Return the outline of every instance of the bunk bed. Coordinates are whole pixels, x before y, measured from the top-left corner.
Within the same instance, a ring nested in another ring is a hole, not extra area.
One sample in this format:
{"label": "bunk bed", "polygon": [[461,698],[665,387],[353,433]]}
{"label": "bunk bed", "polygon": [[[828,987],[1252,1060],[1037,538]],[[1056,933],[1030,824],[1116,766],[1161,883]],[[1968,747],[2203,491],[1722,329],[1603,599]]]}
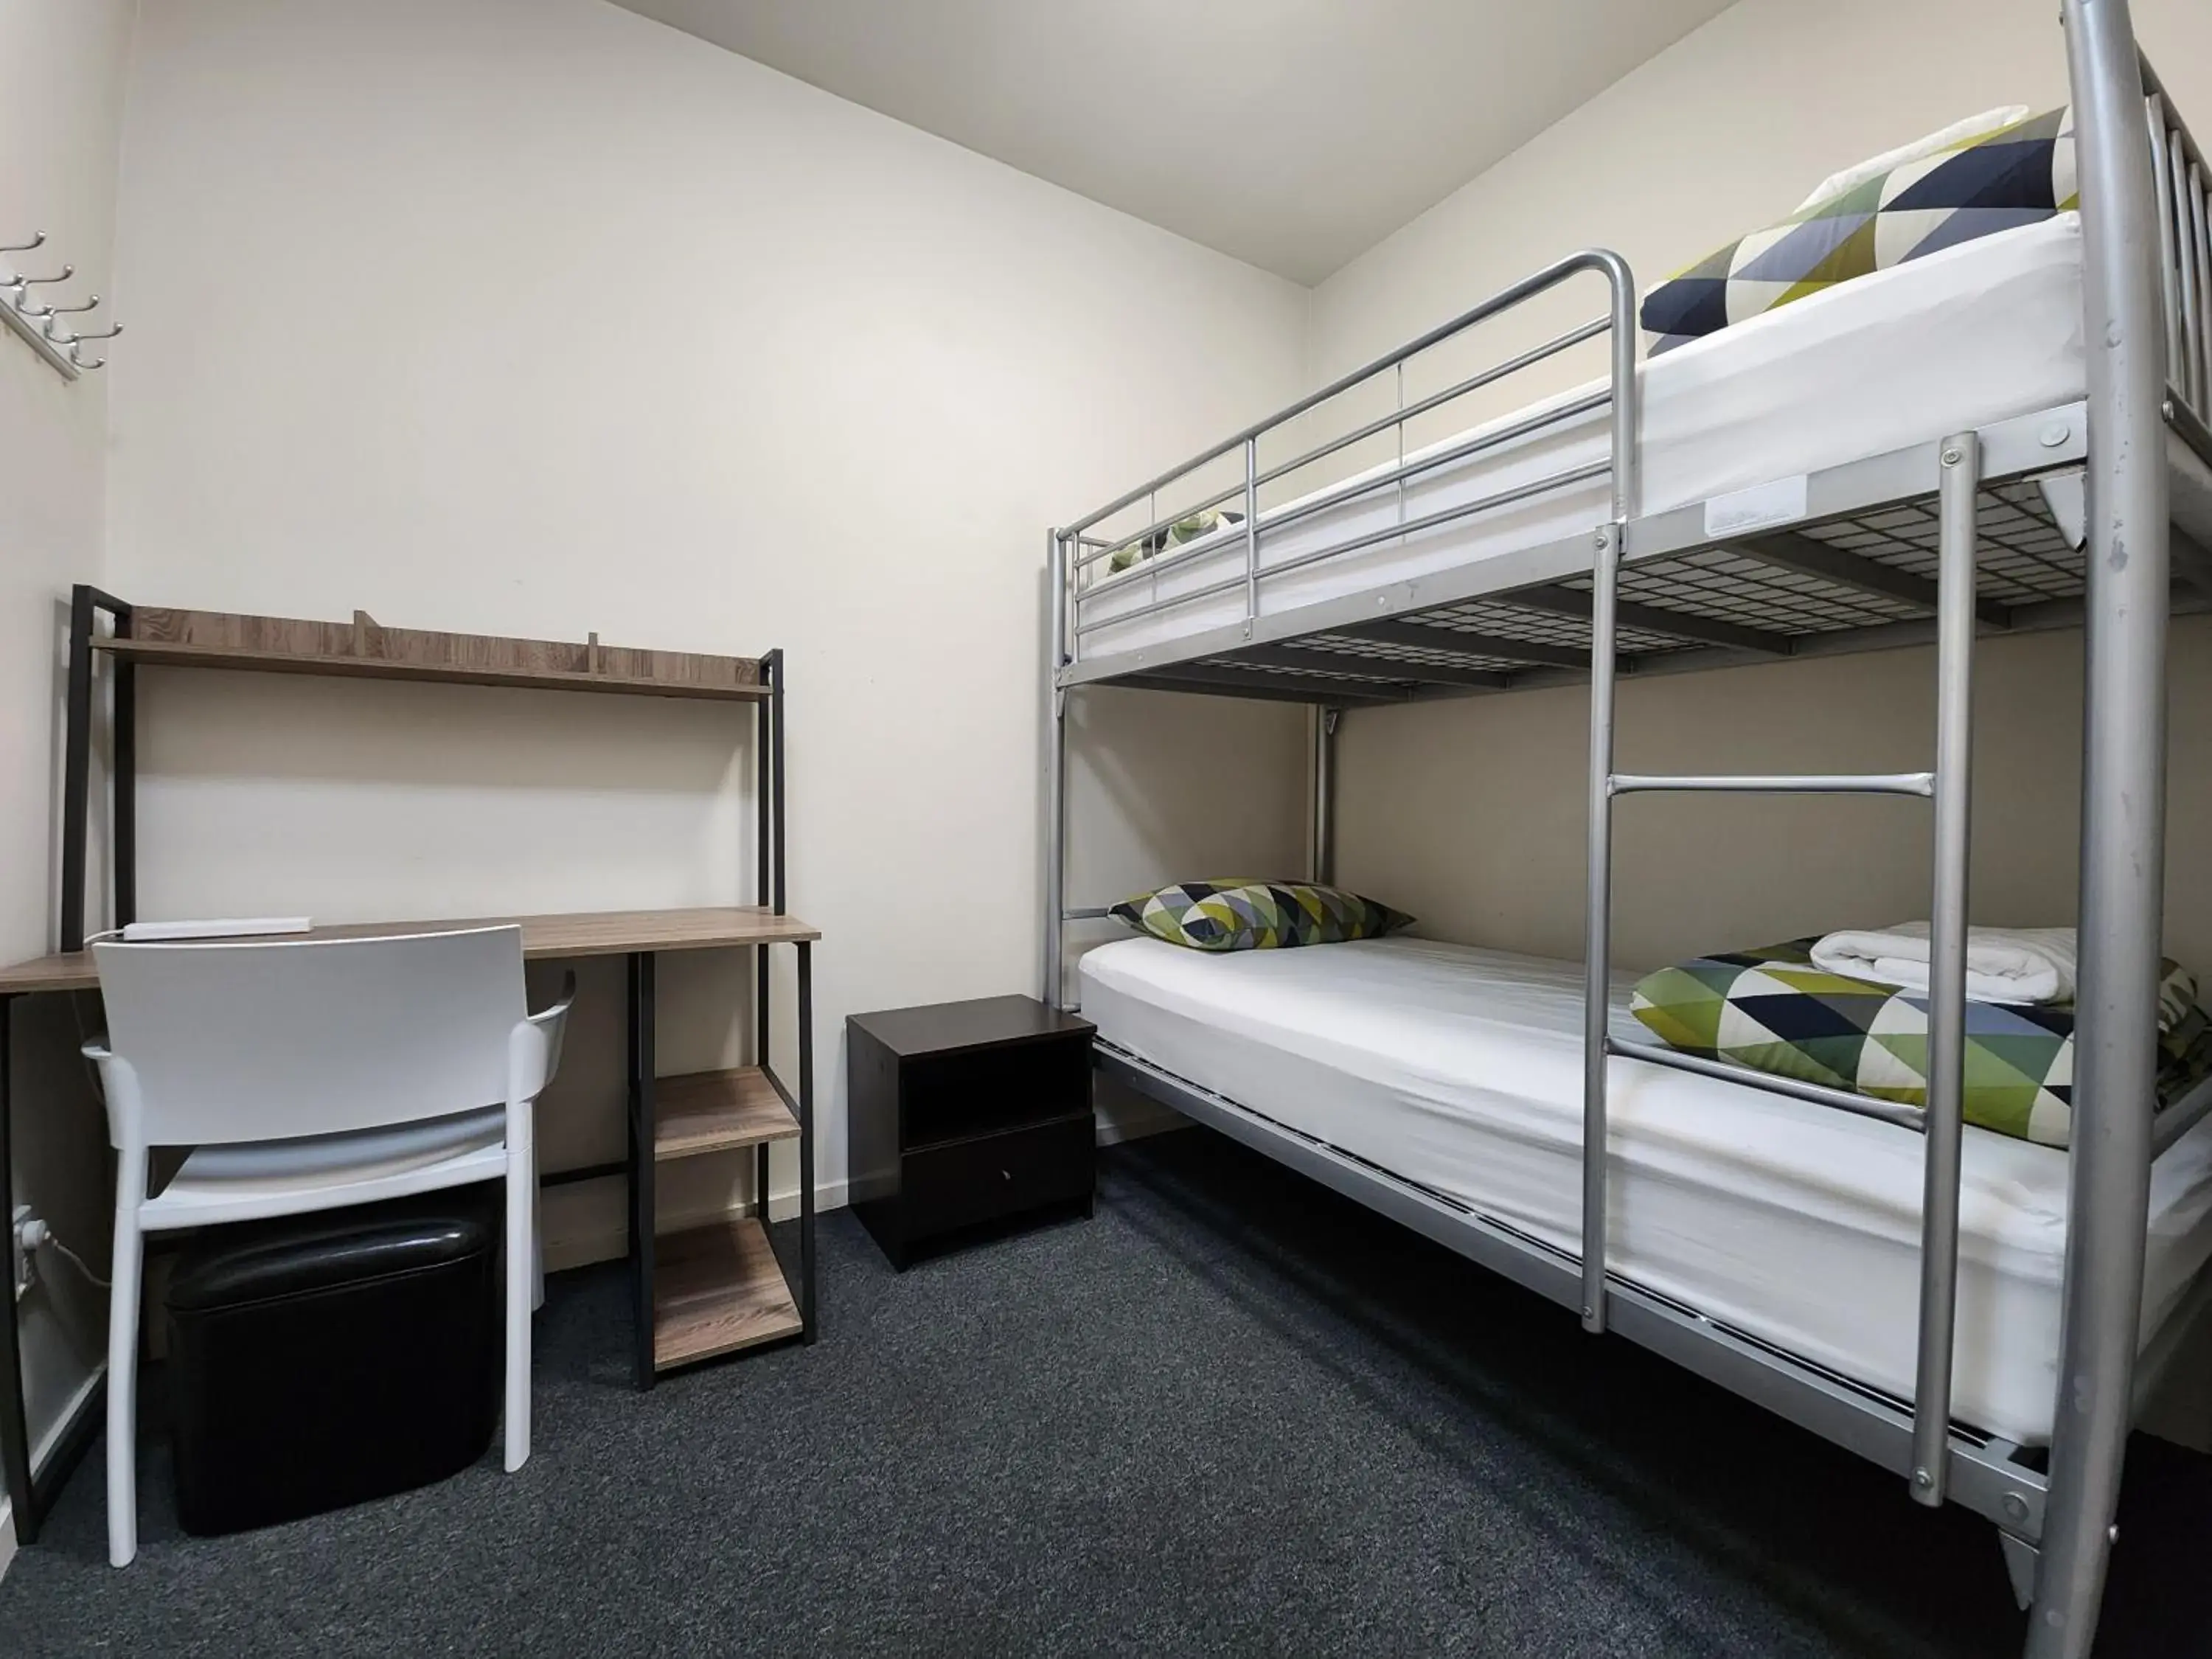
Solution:
{"label": "bunk bed", "polygon": [[[2154,1114],[2169,617],[2212,604],[2212,251],[2205,159],[2136,43],[2125,0],[2064,0],[2080,211],[1947,248],[1639,362],[1633,275],[1602,249],[1569,257],[1050,535],[1043,994],[1070,1006],[1066,929],[1107,913],[1067,902],[1066,703],[1083,686],[1132,686],[1295,701],[1315,707],[1313,862],[1328,878],[1336,726],[1342,710],[1577,682],[1590,687],[1586,959],[1570,964],[1403,939],[1206,957],[1142,938],[1091,950],[1075,975],[1107,1073],[1623,1334],[1897,1472],[1922,1504],[1960,1503],[1996,1522],[2039,1659],[2088,1653],[2103,1584],[2124,1441],[2142,1398],[2212,1299],[2212,1085]],[[1927,1110],[1739,1070],[1651,1042],[1627,1019],[1610,951],[1613,810],[1620,795],[1644,792],[1892,793],[1930,802],[1935,846]],[[1962,1124],[1972,649],[1978,635],[2055,628],[2086,632],[2074,1126],[2069,1151],[2005,1140]],[[1612,711],[1619,678],[1932,642],[1938,686],[1935,767],[1892,774],[1648,776],[1615,769]],[[1608,303],[1589,321],[1409,399],[1405,368],[1468,346],[1485,325],[1595,279]],[[1542,364],[1602,342],[1605,376],[1410,449],[1405,444]],[[1319,416],[1379,389],[1389,407],[1316,444]]]}

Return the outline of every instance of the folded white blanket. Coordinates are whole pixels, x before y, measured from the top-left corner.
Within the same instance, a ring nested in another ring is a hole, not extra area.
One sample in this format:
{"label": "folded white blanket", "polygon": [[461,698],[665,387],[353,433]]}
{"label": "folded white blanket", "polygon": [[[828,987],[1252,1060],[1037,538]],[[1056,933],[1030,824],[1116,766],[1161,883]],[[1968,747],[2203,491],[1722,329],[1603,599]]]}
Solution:
{"label": "folded white blanket", "polygon": [[[2008,929],[1972,927],[1968,937],[1966,994],[1970,999],[1996,1003],[2038,1004],[2071,1002],[2075,993],[2076,934],[2073,928]],[[1810,950],[1814,964],[1830,973],[1924,993],[1929,983],[1930,926],[1926,922],[1908,922],[1877,931],[1842,931],[1824,936]]]}

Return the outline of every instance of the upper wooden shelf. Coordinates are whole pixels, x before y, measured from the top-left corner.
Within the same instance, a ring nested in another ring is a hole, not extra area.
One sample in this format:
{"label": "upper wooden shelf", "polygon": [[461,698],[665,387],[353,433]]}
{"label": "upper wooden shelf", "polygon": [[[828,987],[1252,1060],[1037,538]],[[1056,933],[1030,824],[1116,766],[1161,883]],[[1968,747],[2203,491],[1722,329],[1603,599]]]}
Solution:
{"label": "upper wooden shelf", "polygon": [[148,607],[132,611],[130,637],[98,637],[94,644],[119,659],[156,665],[554,689],[687,698],[758,701],[769,695],[758,659],[660,650],[600,646],[595,635],[581,643],[386,628],[359,611],[349,623]]}
{"label": "upper wooden shelf", "polygon": [[[514,924],[522,929],[525,957],[541,960],[816,941],[820,932],[796,917],[748,905],[664,910],[592,912],[538,915],[336,924],[315,927],[308,933],[271,936],[279,940],[356,938]],[[99,985],[96,960],[90,951],[46,956],[0,969],[0,995],[94,989]]]}

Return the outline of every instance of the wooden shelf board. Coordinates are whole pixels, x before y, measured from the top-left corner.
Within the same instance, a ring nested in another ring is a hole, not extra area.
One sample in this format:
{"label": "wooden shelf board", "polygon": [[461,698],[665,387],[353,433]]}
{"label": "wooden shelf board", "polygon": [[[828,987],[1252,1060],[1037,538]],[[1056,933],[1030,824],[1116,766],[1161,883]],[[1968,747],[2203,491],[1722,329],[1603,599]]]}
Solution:
{"label": "wooden shelf board", "polygon": [[386,627],[361,611],[346,623],[140,605],[131,612],[128,636],[96,637],[94,646],[123,659],[150,665],[553,689],[689,698],[757,701],[770,695],[758,659],[600,644],[596,635],[580,642]]}
{"label": "wooden shelf board", "polygon": [[654,1158],[665,1161],[797,1137],[800,1125],[760,1067],[745,1067],[655,1079]]}
{"label": "wooden shelf board", "polygon": [[[513,924],[522,927],[525,957],[539,960],[812,941],[820,939],[819,931],[797,918],[750,905],[660,910],[592,912],[548,915],[405,921],[325,925],[302,934],[281,936],[288,940],[366,937]],[[97,988],[95,958],[88,951],[47,956],[0,969],[0,995]]]}
{"label": "wooden shelf board", "polygon": [[796,1334],[803,1328],[801,1316],[761,1223],[746,1218],[711,1224],[664,1236],[657,1241],[653,1328],[654,1368],[665,1370]]}
{"label": "wooden shelf board", "polygon": [[182,642],[106,638],[96,642],[99,649],[145,665],[542,689],[724,701],[760,701],[770,695],[767,686],[675,681],[550,669],[497,668],[189,644]]}

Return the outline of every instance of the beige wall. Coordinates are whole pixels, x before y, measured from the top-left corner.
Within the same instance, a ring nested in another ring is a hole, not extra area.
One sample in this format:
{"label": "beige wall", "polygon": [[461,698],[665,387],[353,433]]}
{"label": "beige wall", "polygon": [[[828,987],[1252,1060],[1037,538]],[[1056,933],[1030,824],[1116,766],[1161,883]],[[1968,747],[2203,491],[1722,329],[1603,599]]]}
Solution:
{"label": "beige wall", "polygon": [[[1315,295],[1311,341],[1316,380],[1352,368],[1551,259],[1591,243],[1623,252],[1648,286],[1751,227],[1784,216],[1827,173],[1982,108],[2015,101],[2043,108],[2065,100],[2063,42],[2053,7],[2021,1],[1743,0],[1321,285]],[[1420,915],[1434,935],[1565,957],[1581,954],[1586,694],[1562,690],[1352,715],[1345,725],[1340,873]],[[1801,800],[1747,804],[1643,798],[1620,809],[1616,949],[1624,965],[1650,965],[1696,951],[1927,913],[1926,808],[1897,802]],[[1932,754],[1932,656],[1909,652],[1623,684],[1621,763],[1628,769],[1885,769],[1926,764]],[[2075,635],[1990,641],[1980,660],[1974,908],[1990,923],[2072,920],[2078,779],[2080,639]],[[2193,852],[2212,784],[2212,625],[2191,620],[2176,628],[2169,951],[2212,975],[2212,880]],[[2137,0],[2137,29],[2185,111],[2212,123],[2212,11],[2195,0]],[[1524,344],[1591,313],[1586,294],[1492,336]],[[1513,402],[1595,372],[1588,356],[1523,378]]]}
{"label": "beige wall", "polygon": [[[848,1012],[1030,988],[1036,981],[1042,531],[1297,391],[1305,291],[597,0],[169,0],[145,14],[131,100],[120,234],[134,326],[116,373],[110,581],[136,600],[415,625],[789,656],[791,904],[827,932],[817,967],[823,1183],[834,1200],[843,1176],[842,1026]],[[484,690],[149,673],[143,805],[144,909],[151,915],[302,912],[330,919],[728,901],[750,867],[748,719],[725,708]],[[549,1166],[619,1148],[617,974],[586,975],[587,1008],[543,1134]],[[737,1059],[744,964],[687,957],[663,970],[663,1070]],[[1302,727],[1295,711],[1207,703],[1158,714],[1218,754],[1244,752],[1296,836]],[[1180,825],[1144,818],[1129,796],[1090,826],[1103,868],[1171,867]],[[608,1192],[548,1208],[552,1254],[620,1245],[620,1213]],[[739,1190],[741,1164],[704,1161],[664,1182],[663,1224],[718,1207]],[[1142,732],[1103,712],[1088,764],[1144,770]]]}
{"label": "beige wall", "polygon": [[[1581,956],[1587,696],[1581,689],[1557,689],[1348,714],[1340,728],[1340,877],[1416,914],[1428,935],[1559,957]],[[1647,968],[1702,950],[1773,942],[1855,922],[1874,925],[1928,914],[1929,812],[1917,800],[1795,797],[1747,802],[1646,795],[1621,801],[1616,818],[1615,951],[1621,966]],[[1934,653],[1916,650],[1622,681],[1618,703],[1620,767],[1644,772],[1914,769],[1933,764]],[[1997,925],[2066,925],[2074,919],[2080,751],[2081,635],[2055,633],[1984,640],[1978,658],[1972,889],[1976,919]],[[2212,618],[2188,617],[2174,631],[2167,951],[2212,975],[2212,885],[2203,878],[2199,826],[2212,810]]]}
{"label": "beige wall", "polygon": [[[12,961],[46,951],[58,890],[54,867],[65,627],[70,586],[100,574],[107,386],[98,374],[67,384],[10,332],[0,332],[0,960]],[[70,262],[81,274],[70,294],[117,294],[112,257],[118,131],[133,0],[0,0],[0,242],[17,242],[44,228],[49,246],[33,254],[0,255],[0,268],[47,274]],[[105,1256],[108,1223],[98,1175],[104,1127],[69,1049],[73,1038],[68,1009],[36,1003],[16,1011],[14,1202],[30,1204],[95,1263]],[[35,1455],[88,1376],[99,1351],[104,1301],[50,1252],[45,1278],[21,1304],[28,1421]]]}
{"label": "beige wall", "polygon": [[[2057,6],[2032,0],[1741,0],[1329,277],[1314,290],[1310,368],[1316,384],[1387,350],[1550,261],[1586,246],[1607,246],[1625,255],[1647,289],[1749,229],[1786,216],[1827,174],[1988,107],[2019,102],[2040,109],[2067,102],[2066,64]],[[2196,128],[2212,125],[2212,9],[2197,0],[2135,0],[2137,33]],[[1595,310],[1588,295],[1561,301],[1553,314],[1579,320]],[[1591,370],[1560,366],[1548,371],[1559,385]]]}

